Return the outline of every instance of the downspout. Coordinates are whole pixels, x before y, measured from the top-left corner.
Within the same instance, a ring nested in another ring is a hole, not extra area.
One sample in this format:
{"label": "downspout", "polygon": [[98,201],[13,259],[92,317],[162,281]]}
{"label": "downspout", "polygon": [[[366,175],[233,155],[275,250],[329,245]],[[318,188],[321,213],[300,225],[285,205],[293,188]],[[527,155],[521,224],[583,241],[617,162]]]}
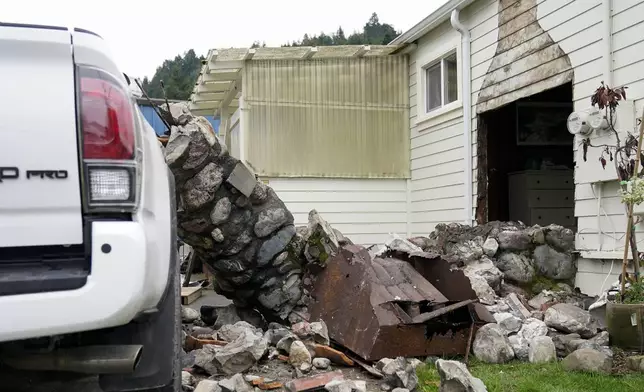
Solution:
{"label": "downspout", "polygon": [[461,98],[463,107],[464,158],[465,162],[465,219],[464,223],[468,225],[472,225],[474,221],[473,216],[473,182],[472,173],[473,169],[472,160],[472,133],[471,129],[472,119],[471,110],[472,106],[471,101],[471,41],[471,37],[469,29],[460,22],[459,17],[460,11],[456,9],[452,11],[450,20],[452,27],[461,34],[461,48],[462,52],[461,56],[462,80]]}
{"label": "downspout", "polygon": [[[612,86],[612,0],[602,0],[603,14],[603,34],[602,39],[604,47],[603,54],[603,80],[608,86]],[[603,193],[603,182],[597,182],[594,186],[596,187],[597,209],[597,216],[596,216],[598,232],[598,247],[597,252],[602,251],[603,245],[603,232],[601,226],[601,209]]]}

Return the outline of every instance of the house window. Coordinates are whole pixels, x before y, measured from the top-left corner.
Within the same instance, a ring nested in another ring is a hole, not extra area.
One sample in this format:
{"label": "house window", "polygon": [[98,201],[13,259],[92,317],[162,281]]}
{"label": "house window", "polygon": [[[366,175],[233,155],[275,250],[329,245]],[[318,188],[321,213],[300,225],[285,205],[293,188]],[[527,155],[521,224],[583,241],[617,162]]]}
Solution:
{"label": "house window", "polygon": [[430,112],[434,110],[457,100],[458,91],[457,76],[457,58],[455,52],[442,58],[438,61],[424,68],[426,88],[426,112]]}

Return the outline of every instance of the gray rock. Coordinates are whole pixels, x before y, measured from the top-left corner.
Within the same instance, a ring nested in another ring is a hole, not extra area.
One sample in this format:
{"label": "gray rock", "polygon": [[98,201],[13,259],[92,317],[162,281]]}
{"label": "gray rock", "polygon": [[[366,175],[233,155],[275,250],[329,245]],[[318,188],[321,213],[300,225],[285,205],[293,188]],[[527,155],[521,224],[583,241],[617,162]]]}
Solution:
{"label": "gray rock", "polygon": [[602,331],[594,337],[590,339],[592,342],[600,346],[608,346],[609,344],[610,337],[608,332],[606,331]]}
{"label": "gray rock", "polygon": [[273,258],[284,250],[287,246],[295,234],[295,227],[292,225],[288,225],[275,234],[275,235],[263,243],[258,253],[257,260],[257,265],[261,267],[267,265]]}
{"label": "gray rock", "polygon": [[626,358],[626,363],[629,368],[633,371],[642,373],[643,371],[644,373],[644,356],[639,355],[637,356],[631,356]]}
{"label": "gray rock", "polygon": [[592,349],[600,352],[604,354],[610,358],[612,358],[614,354],[610,347],[606,346],[601,346],[594,342],[590,340],[583,340],[580,342],[575,341],[571,342],[571,346],[576,344],[576,348],[570,352],[580,349]]}
{"label": "gray rock", "polygon": [[519,332],[519,336],[520,335],[529,342],[535,338],[539,336],[547,336],[548,332],[548,328],[545,322],[533,318],[529,318],[524,321],[524,323]]}
{"label": "gray rock", "polygon": [[609,374],[612,369],[612,359],[603,353],[598,351],[585,348],[587,349],[580,349],[575,351],[562,360],[562,364],[565,369],[569,371],[579,371],[595,373],[604,373]]}
{"label": "gray rock", "polygon": [[[296,339],[296,337],[289,329],[280,326],[276,328],[269,328],[264,335],[267,340],[271,346],[276,346],[280,340],[286,337],[292,337]],[[290,349],[290,342],[289,347]]]}
{"label": "gray rock", "polygon": [[184,208],[189,211],[195,211],[200,209],[214,200],[215,194],[219,187],[223,181],[223,169],[215,163],[209,163],[193,178],[187,181],[182,194]]}
{"label": "gray rock", "polygon": [[227,342],[231,342],[239,338],[240,335],[245,332],[248,332],[252,334],[262,334],[262,331],[245,321],[238,321],[234,324],[230,324],[224,325],[216,332],[219,338]]}
{"label": "gray rock", "polygon": [[200,350],[204,353],[196,358],[195,364],[211,374],[216,374],[220,372],[227,374],[232,374],[241,373],[252,367],[267,352],[268,344],[261,333],[254,333],[249,329],[243,329],[235,340],[222,347],[209,345]]}
{"label": "gray rock", "polygon": [[482,257],[480,260],[474,261],[467,264],[463,270],[466,276],[477,275],[485,279],[491,288],[496,291],[500,289],[501,282],[504,274],[497,268],[491,260],[486,257]]}
{"label": "gray rock", "polygon": [[551,337],[545,336],[538,336],[530,341],[528,358],[530,363],[543,363],[552,362],[556,361],[557,357],[555,345]]}
{"label": "gray rock", "polygon": [[545,235],[543,229],[537,225],[527,229],[526,231],[530,236],[533,244],[537,245],[541,245],[545,244]]}
{"label": "gray rock", "polygon": [[232,204],[228,198],[225,197],[219,200],[218,200],[210,215],[211,222],[215,225],[218,225],[228,220],[228,218],[232,210]]}
{"label": "gray rock", "polygon": [[481,258],[484,253],[482,245],[483,245],[481,237],[480,239],[476,239],[457,243],[451,249],[451,254],[462,263],[466,263],[465,264],[473,262]]}
{"label": "gray rock", "polygon": [[194,391],[195,392],[222,392],[222,388],[219,385],[217,381],[211,380],[206,379],[199,382],[197,386]]}
{"label": "gray rock", "polygon": [[418,237],[409,238],[408,241],[415,245],[419,247],[424,251],[428,251],[431,247],[435,245],[435,241],[430,239],[427,237],[418,236]]}
{"label": "gray rock", "polygon": [[467,276],[470,281],[470,285],[476,294],[479,299],[479,302],[485,305],[491,305],[495,304],[496,300],[495,301],[496,295],[494,291],[483,277],[474,273],[470,270],[463,270],[463,273]]}
{"label": "gray rock", "polygon": [[[394,392],[411,392],[408,389],[404,388],[395,388],[391,391]],[[387,384],[388,389],[383,389],[384,390],[388,390],[392,387],[389,387]]]}
{"label": "gray rock", "polygon": [[399,237],[394,237],[389,240],[386,245],[391,251],[407,254],[417,252],[422,252],[422,248],[421,248],[410,241]]}
{"label": "gray rock", "polygon": [[182,321],[186,323],[191,323],[199,319],[200,317],[200,312],[196,310],[185,306],[181,306],[181,313]]}
{"label": "gray rock", "polygon": [[515,334],[517,335],[512,335],[508,337],[508,339],[513,350],[516,358],[521,361],[527,361],[529,357],[529,341],[519,334]]}
{"label": "gray rock", "polygon": [[311,364],[312,359],[310,353],[304,344],[300,341],[294,341],[291,345],[289,355],[289,363],[298,369],[303,363]]}
{"label": "gray rock", "polygon": [[496,265],[498,269],[502,271],[507,279],[521,283],[529,283],[534,279],[535,273],[534,267],[531,260],[524,255],[507,252],[505,252],[498,257]]}
{"label": "gray rock", "polygon": [[313,358],[312,363],[315,368],[324,370],[329,368],[331,364],[331,362],[329,359],[325,358],[317,357],[319,358]]}
{"label": "gray rock", "polygon": [[305,373],[305,374],[310,372],[312,368],[312,365],[313,364],[304,362],[299,366],[299,370],[303,373]]}
{"label": "gray rock", "polygon": [[558,225],[553,225],[547,226],[546,230],[548,231],[545,239],[547,243],[559,251],[564,252],[569,252],[574,250],[574,244],[575,236],[573,231]]}
{"label": "gray rock", "polygon": [[489,257],[494,257],[497,251],[498,251],[499,245],[497,241],[494,238],[488,237],[484,243],[482,248],[485,255]]}
{"label": "gray rock", "polygon": [[312,333],[313,338],[317,343],[325,345],[330,345],[330,340],[329,336],[328,329],[324,321],[320,320],[320,321],[310,323],[310,329]]}
{"label": "gray rock", "polygon": [[576,273],[576,266],[571,253],[565,253],[559,252],[547,245],[540,245],[535,248],[533,255],[536,269],[544,276],[551,279],[562,280],[572,279]]}
{"label": "gray rock", "polygon": [[221,380],[219,381],[219,385],[223,392],[254,392],[253,387],[247,382],[242,374],[236,374],[230,378]]}
{"label": "gray rock", "polygon": [[292,343],[298,340],[297,336],[296,336],[292,333],[288,335],[279,340],[276,346],[277,349],[283,351],[281,352],[289,353],[291,348]]}
{"label": "gray rock", "polygon": [[575,334],[557,335],[553,336],[552,338],[555,345],[556,350],[559,357],[563,357],[576,350],[576,344],[574,350],[569,349],[571,342],[582,339],[579,334],[573,333]]}
{"label": "gray rock", "polygon": [[336,380],[331,381],[325,385],[325,389],[330,392],[366,392],[366,382],[361,380]]}
{"label": "gray rock", "polygon": [[552,306],[545,311],[545,322],[548,326],[556,329],[562,332],[569,333],[578,333],[584,338],[591,338],[597,334],[597,324],[589,312],[570,304],[560,303]]}
{"label": "gray rock", "polygon": [[211,236],[215,242],[220,243],[222,243],[225,239],[225,238],[221,229],[217,228],[216,228],[211,232]]}
{"label": "gray rock", "polygon": [[522,323],[521,319],[515,316],[510,313],[495,313],[494,317],[496,321],[499,326],[505,333],[507,335],[517,332],[521,329],[523,323]]}
{"label": "gray rock", "polygon": [[186,371],[182,371],[181,375],[182,385],[184,387],[190,387],[194,386],[195,382],[195,378],[192,375],[192,374]]}
{"label": "gray rock", "polygon": [[556,299],[553,293],[547,290],[544,290],[536,296],[531,299],[528,301],[528,305],[533,308],[538,310],[542,308],[542,306]]}
{"label": "gray rock", "polygon": [[440,392],[487,392],[487,388],[481,380],[472,376],[465,364],[457,361],[449,361],[440,359],[436,361],[436,368],[440,377]]}
{"label": "gray rock", "polygon": [[289,213],[285,209],[280,207],[281,208],[273,208],[261,211],[258,217],[258,219],[254,227],[255,234],[260,238],[265,237],[272,233],[289,221]]}
{"label": "gray rock", "polygon": [[499,232],[498,237],[499,247],[501,250],[520,251],[524,251],[529,249],[531,245],[531,236],[524,231],[506,231]]}
{"label": "gray rock", "polygon": [[309,211],[307,232],[305,238],[304,255],[309,263],[315,263],[325,265],[328,259],[336,254],[339,247],[339,242],[332,227],[322,218],[316,210]]}
{"label": "gray rock", "polygon": [[513,359],[515,355],[508,338],[500,327],[497,324],[491,323],[483,326],[479,329],[473,343],[473,351],[475,356],[480,360],[487,363],[495,363],[499,364],[508,362]]}
{"label": "gray rock", "polygon": [[530,317],[532,318],[539,319],[537,320],[543,321],[545,316],[544,312],[538,311],[533,311],[532,313],[531,311]]}

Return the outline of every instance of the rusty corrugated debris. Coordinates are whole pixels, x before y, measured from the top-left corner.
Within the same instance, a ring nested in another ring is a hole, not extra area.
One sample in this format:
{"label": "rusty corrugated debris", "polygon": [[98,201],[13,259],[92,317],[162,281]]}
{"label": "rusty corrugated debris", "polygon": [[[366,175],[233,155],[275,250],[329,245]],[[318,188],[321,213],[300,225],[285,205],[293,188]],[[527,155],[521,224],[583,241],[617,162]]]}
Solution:
{"label": "rusty corrugated debris", "polygon": [[367,250],[359,246],[350,245],[340,249],[337,255],[329,260],[325,269],[315,276],[310,288],[314,300],[311,306],[311,319],[323,319],[328,326],[330,337],[339,344],[347,348],[366,360],[373,361],[386,357],[465,354],[470,328],[479,321],[490,321],[491,315],[477,303],[477,297],[470,285],[469,279],[460,271],[451,269],[449,264],[437,255],[425,253],[413,253],[404,260],[388,255],[372,259]]}

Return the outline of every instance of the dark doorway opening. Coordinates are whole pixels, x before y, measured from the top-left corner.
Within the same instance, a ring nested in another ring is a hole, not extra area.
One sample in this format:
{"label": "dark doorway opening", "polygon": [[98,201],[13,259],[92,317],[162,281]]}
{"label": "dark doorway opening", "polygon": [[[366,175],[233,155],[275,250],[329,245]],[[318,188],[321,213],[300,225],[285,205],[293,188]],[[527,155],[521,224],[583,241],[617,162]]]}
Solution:
{"label": "dark doorway opening", "polygon": [[495,220],[508,221],[521,221],[528,225],[546,225],[554,223],[576,230],[576,222],[574,215],[574,155],[573,148],[574,138],[567,130],[566,123],[568,115],[573,111],[573,99],[572,82],[514,102],[497,109],[478,115],[478,183],[477,222],[482,223]]}

